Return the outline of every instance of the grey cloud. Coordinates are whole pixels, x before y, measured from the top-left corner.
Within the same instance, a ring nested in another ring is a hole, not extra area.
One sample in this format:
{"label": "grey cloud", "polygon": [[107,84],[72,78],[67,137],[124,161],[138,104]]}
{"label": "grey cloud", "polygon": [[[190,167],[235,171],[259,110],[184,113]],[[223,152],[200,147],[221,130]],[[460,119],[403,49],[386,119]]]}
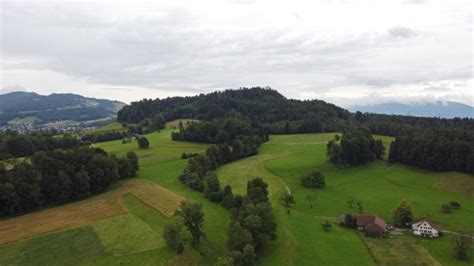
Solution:
{"label": "grey cloud", "polygon": [[425,90],[428,91],[448,91],[449,89],[445,87],[437,86],[428,86],[430,87],[426,87]]}
{"label": "grey cloud", "polygon": [[389,29],[388,32],[392,37],[401,38],[411,38],[417,36],[417,34],[413,29],[406,27],[400,26],[396,26]]}
{"label": "grey cloud", "polygon": [[[89,15],[95,6],[86,8],[79,4],[72,6],[43,4],[27,8],[20,5],[9,4],[3,7],[6,11],[2,19],[2,55],[13,58],[32,58],[32,63],[10,63],[2,65],[4,69],[48,69],[99,84],[118,86],[139,86],[170,91],[180,89],[195,93],[214,89],[258,85],[284,88],[290,93],[303,89],[313,88],[320,91],[332,87],[351,85],[386,86],[393,84],[438,80],[470,75],[470,63],[464,59],[456,64],[462,67],[454,67],[442,57],[418,61],[405,55],[412,47],[401,47],[392,38],[410,38],[416,36],[416,32],[409,28],[399,26],[390,28],[388,38],[386,33],[364,33],[351,36],[347,35],[328,40],[317,31],[309,29],[297,34],[286,26],[263,30],[258,27],[221,29],[217,25],[203,27],[200,17],[182,8],[164,8],[159,16],[147,16],[130,19],[107,19]],[[412,38],[421,45],[425,45],[423,38]],[[396,61],[406,56],[406,60]]]}

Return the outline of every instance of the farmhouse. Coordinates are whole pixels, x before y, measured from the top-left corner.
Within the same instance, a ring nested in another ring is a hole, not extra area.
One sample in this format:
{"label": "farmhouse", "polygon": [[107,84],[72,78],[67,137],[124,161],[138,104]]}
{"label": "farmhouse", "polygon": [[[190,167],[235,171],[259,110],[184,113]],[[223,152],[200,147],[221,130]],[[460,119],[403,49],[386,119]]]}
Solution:
{"label": "farmhouse", "polygon": [[387,225],[385,221],[381,218],[377,216],[373,215],[368,215],[358,214],[360,215],[356,215],[355,220],[356,227],[358,231],[363,231],[367,234],[365,235],[376,236],[383,236],[387,230]]}
{"label": "farmhouse", "polygon": [[423,217],[423,218],[416,220],[412,225],[412,229],[414,234],[416,235],[434,237],[439,237],[440,232],[441,232],[437,226],[430,220],[427,218]]}

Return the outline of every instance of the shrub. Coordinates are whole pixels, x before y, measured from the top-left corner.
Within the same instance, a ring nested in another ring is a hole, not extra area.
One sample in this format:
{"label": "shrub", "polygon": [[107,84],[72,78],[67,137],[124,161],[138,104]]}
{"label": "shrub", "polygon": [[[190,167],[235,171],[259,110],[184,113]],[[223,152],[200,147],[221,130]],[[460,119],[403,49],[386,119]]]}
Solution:
{"label": "shrub", "polygon": [[329,231],[332,227],[332,226],[327,219],[325,222],[321,224],[322,227],[324,231]]}
{"label": "shrub", "polygon": [[441,211],[444,213],[451,213],[452,209],[453,208],[451,204],[447,203],[443,204],[441,207]]}
{"label": "shrub", "polygon": [[306,187],[319,188],[321,188],[325,186],[325,178],[324,176],[321,172],[317,171],[313,171],[310,175],[304,176],[301,179],[301,184]]}
{"label": "shrub", "polygon": [[458,209],[462,206],[461,205],[459,202],[455,201],[450,201],[449,204],[454,209]]}
{"label": "shrub", "polygon": [[145,137],[140,137],[138,140],[138,145],[140,149],[145,149],[149,148],[150,144],[147,138]]}

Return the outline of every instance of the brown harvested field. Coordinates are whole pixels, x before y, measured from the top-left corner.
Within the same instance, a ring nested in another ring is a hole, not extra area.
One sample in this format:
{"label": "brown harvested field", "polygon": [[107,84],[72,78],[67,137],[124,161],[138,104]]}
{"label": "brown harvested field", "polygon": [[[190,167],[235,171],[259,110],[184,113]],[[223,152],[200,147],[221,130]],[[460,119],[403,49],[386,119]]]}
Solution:
{"label": "brown harvested field", "polygon": [[183,199],[182,197],[155,184],[149,181],[143,180],[133,180],[112,191],[108,192],[80,201],[24,215],[1,221],[0,222],[0,245],[24,239],[30,238],[37,235],[99,220],[120,214],[128,212],[127,208],[122,204],[121,197],[126,194],[130,193],[144,202],[155,208],[167,216],[172,215],[174,211]]}
{"label": "brown harvested field", "polygon": [[179,207],[180,203],[184,198],[179,195],[164,188],[150,181],[142,180],[138,182],[134,182],[134,181],[126,183],[124,187],[128,192],[141,200],[152,207],[158,210],[166,216],[172,216],[175,210]]}

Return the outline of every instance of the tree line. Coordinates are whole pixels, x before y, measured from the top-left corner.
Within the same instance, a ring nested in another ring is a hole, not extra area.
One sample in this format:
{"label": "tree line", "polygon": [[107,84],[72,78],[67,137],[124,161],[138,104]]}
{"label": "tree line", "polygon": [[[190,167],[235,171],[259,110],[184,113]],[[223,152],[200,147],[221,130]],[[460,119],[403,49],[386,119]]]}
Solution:
{"label": "tree line", "polygon": [[21,213],[41,207],[73,199],[88,194],[104,191],[117,179],[135,177],[139,168],[137,155],[133,152],[128,152],[124,158],[118,158],[114,155],[109,155],[101,148],[81,147],[73,149],[36,152],[34,155],[15,165],[13,169],[7,171],[4,165],[0,163],[0,217]]}
{"label": "tree line", "polygon": [[437,130],[456,129],[463,132],[469,132],[474,130],[474,119],[470,118],[455,118],[451,119],[434,117],[420,117],[396,115],[390,115],[366,113],[357,112],[353,114],[353,124],[368,128],[374,134],[390,136],[398,136],[409,130],[419,130],[436,132]]}
{"label": "tree line", "polygon": [[82,141],[73,135],[67,134],[60,136],[56,135],[56,132],[52,131],[39,131],[22,134],[14,131],[8,130],[4,132],[0,132],[0,160],[9,159],[9,158],[30,156],[39,151],[45,151],[59,149],[67,149],[76,148],[88,144]]}
{"label": "tree line", "polygon": [[[214,170],[221,165],[256,154],[260,145],[268,139],[268,135],[264,134],[262,130],[254,128],[247,122],[234,118],[212,120],[211,122],[191,123],[186,127],[180,123],[178,132],[173,135],[173,139],[198,141],[215,143],[208,148],[205,153],[192,156],[188,159],[188,163],[179,179],[184,184],[190,188],[204,193],[204,197],[213,202],[220,203],[223,207],[231,210],[231,224],[229,229],[228,256],[219,259],[219,261],[232,262],[232,265],[255,265],[259,253],[264,250],[268,242],[276,239],[276,225],[272,207],[268,199],[268,185],[260,178],[253,179],[247,183],[247,192],[245,196],[234,194],[230,185],[222,187]],[[178,253],[182,252],[184,247],[178,234],[180,225],[170,225],[165,228],[165,237],[169,246]],[[200,217],[194,223],[186,222],[186,218],[181,215],[184,211],[180,209],[177,213],[184,219],[184,223],[193,236],[193,244],[199,243],[202,233],[193,231],[199,231],[197,226],[190,226],[190,224],[202,224],[201,215],[196,214],[195,217]],[[182,203],[182,209],[186,210],[191,207],[197,212],[198,206],[192,206]]]}
{"label": "tree line", "polygon": [[252,126],[247,122],[238,118],[231,118],[217,119],[210,121],[194,122],[189,122],[185,125],[181,122],[179,123],[177,132],[173,132],[171,136],[173,140],[183,140],[195,142],[214,143],[223,143],[230,142],[238,138],[249,137],[257,137],[264,141],[268,140],[268,136],[263,129],[257,125]]}
{"label": "tree line", "polygon": [[414,130],[406,131],[399,135],[392,143],[390,147],[389,158],[389,162],[393,163],[397,162],[414,166],[434,171],[454,171],[470,173],[474,173],[474,131],[464,131],[457,129],[443,129],[438,131],[420,130]]}
{"label": "tree line", "polygon": [[190,158],[184,172],[179,176],[179,180],[188,187],[198,191],[204,191],[206,178],[211,172],[221,165],[246,157],[256,154],[260,145],[264,142],[268,140],[268,135],[264,134],[258,135],[252,133],[257,132],[249,124],[241,120],[234,118],[230,118],[223,120],[215,120],[211,122],[197,123],[190,123],[188,127],[180,126],[180,131],[173,135],[173,139],[192,141],[202,140],[206,142],[216,143],[218,141],[224,141],[222,143],[211,145],[204,154],[199,154]]}

